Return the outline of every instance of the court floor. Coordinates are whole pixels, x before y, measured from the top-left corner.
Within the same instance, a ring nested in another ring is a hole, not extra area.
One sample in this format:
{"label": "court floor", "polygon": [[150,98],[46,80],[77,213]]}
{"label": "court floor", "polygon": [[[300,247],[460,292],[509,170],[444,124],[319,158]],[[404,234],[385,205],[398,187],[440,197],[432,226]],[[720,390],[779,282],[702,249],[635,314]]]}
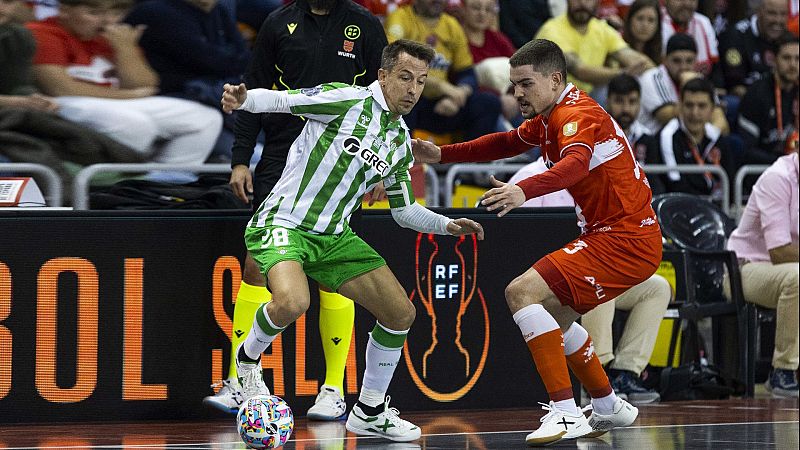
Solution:
{"label": "court floor", "polygon": [[[798,449],[798,399],[755,398],[714,401],[675,402],[641,406],[639,420],[629,428],[615,430],[599,438],[561,441],[548,448],[611,449],[677,449],[696,448],[719,449]],[[324,423],[297,419],[293,436],[284,448],[288,450],[415,449],[525,449],[525,435],[536,427],[544,411],[533,409],[403,412],[402,416],[420,425],[423,431],[421,439],[413,443],[393,443],[375,438],[361,438],[346,432],[343,421]],[[107,449],[111,448],[191,450],[208,449],[241,449],[246,448],[237,437],[233,416],[197,422],[165,422],[77,423],[0,426],[0,449]]]}

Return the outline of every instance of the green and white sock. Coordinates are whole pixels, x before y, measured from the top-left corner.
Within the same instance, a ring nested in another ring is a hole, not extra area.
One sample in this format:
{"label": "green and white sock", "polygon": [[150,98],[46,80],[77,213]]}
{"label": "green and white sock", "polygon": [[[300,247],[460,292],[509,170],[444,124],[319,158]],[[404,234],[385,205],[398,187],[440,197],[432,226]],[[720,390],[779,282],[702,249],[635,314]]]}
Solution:
{"label": "green and white sock", "polygon": [[276,326],[270,319],[267,313],[267,304],[265,304],[257,310],[251,330],[244,342],[243,348],[246,355],[250,358],[257,360],[260,356],[269,346],[274,340],[285,328]]}
{"label": "green and white sock", "polygon": [[364,375],[361,392],[359,396],[359,402],[371,407],[377,407],[384,402],[387,390],[400,358],[402,348],[409,330],[397,331],[391,330],[377,323],[370,334],[366,352],[366,369]]}

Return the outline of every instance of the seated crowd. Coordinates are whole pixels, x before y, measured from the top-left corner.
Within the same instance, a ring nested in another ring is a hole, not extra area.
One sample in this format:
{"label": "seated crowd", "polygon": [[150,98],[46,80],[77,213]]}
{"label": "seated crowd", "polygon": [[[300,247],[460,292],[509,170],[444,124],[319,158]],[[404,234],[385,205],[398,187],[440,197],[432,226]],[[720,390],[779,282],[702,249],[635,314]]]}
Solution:
{"label": "seated crowd", "polygon": [[[404,120],[415,135],[455,143],[517,126],[523,121],[508,79],[508,59],[521,44],[534,37],[553,40],[565,51],[569,80],[597,100],[616,119],[641,164],[719,166],[732,182],[739,168],[747,164],[771,165],[770,173],[789,184],[763,179],[756,183],[742,223],[730,245],[741,255],[745,300],[778,309],[778,335],[769,386],[776,395],[798,396],[797,253],[798,46],[796,0],[754,0],[750,12],[731,1],[663,0],[607,1],[593,0],[507,1],[499,0],[357,0],[360,5],[380,19],[388,42],[403,38],[429,44],[437,51],[421,100]],[[0,0],[0,125],[0,129],[45,138],[50,123],[97,143],[94,153],[59,147],[48,154],[28,151],[17,142],[0,139],[0,162],[38,162],[53,166],[65,177],[77,167],[100,162],[152,162],[192,165],[213,162],[247,163],[231,156],[237,119],[222,114],[218,101],[223,84],[241,82],[254,53],[255,37],[268,14],[291,2],[278,0]],[[661,317],[672,296],[663,279],[657,276],[649,284],[585,318],[616,389],[638,402],[657,401],[657,393],[642,387],[639,377],[653,348],[657,326],[647,320]],[[690,174],[669,170],[648,175],[654,193],[683,192],[719,200],[723,193],[719,177],[712,172]],[[630,325],[613,354],[609,322],[615,309],[630,310]],[[349,0],[299,1],[324,29],[318,3],[332,5]],[[44,125],[23,128],[4,118],[22,114]],[[786,207],[791,206],[787,224],[764,225]],[[535,149],[531,149],[529,173],[544,169]],[[342,36],[344,53],[350,56],[356,36]],[[568,194],[551,200],[562,205],[573,203]],[[274,85],[276,89],[308,87]]]}

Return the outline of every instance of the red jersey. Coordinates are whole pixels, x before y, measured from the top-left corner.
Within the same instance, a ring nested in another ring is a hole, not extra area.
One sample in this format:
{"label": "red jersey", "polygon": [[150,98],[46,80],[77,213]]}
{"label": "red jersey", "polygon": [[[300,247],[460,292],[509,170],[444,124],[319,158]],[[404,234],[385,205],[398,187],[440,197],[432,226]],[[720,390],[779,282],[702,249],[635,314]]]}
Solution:
{"label": "red jersey", "polygon": [[623,131],[607,112],[585,93],[570,83],[562,93],[548,117],[538,116],[525,121],[518,129],[486,136],[472,142],[442,147],[442,162],[467,161],[479,161],[510,156],[536,146],[541,147],[544,160],[549,170],[545,173],[533,176],[517,183],[530,198],[563,189],[567,190],[575,200],[577,213],[583,233],[600,232],[622,234],[628,237],[642,237],[660,233],[655,214],[650,204],[652,195],[645,173],[638,164]]}
{"label": "red jersey", "polygon": [[114,59],[114,52],[107,40],[99,36],[89,40],[81,40],[59,24],[58,19],[54,17],[40,22],[31,22],[26,25],[32,33],[36,41],[36,53],[32,64],[41,65],[56,65],[65,67],[69,75],[76,80],[104,86],[118,86],[118,81]]}

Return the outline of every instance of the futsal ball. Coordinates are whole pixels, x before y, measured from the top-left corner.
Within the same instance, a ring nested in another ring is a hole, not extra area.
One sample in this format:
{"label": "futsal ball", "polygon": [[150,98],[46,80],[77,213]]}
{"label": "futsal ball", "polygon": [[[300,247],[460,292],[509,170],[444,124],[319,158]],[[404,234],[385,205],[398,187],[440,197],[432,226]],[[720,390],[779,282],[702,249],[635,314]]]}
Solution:
{"label": "futsal ball", "polygon": [[256,449],[275,449],[284,445],[290,437],[294,424],[292,411],[287,403],[279,397],[272,395],[260,395],[249,399],[242,404],[237,415],[237,426],[240,437],[248,447]]}

